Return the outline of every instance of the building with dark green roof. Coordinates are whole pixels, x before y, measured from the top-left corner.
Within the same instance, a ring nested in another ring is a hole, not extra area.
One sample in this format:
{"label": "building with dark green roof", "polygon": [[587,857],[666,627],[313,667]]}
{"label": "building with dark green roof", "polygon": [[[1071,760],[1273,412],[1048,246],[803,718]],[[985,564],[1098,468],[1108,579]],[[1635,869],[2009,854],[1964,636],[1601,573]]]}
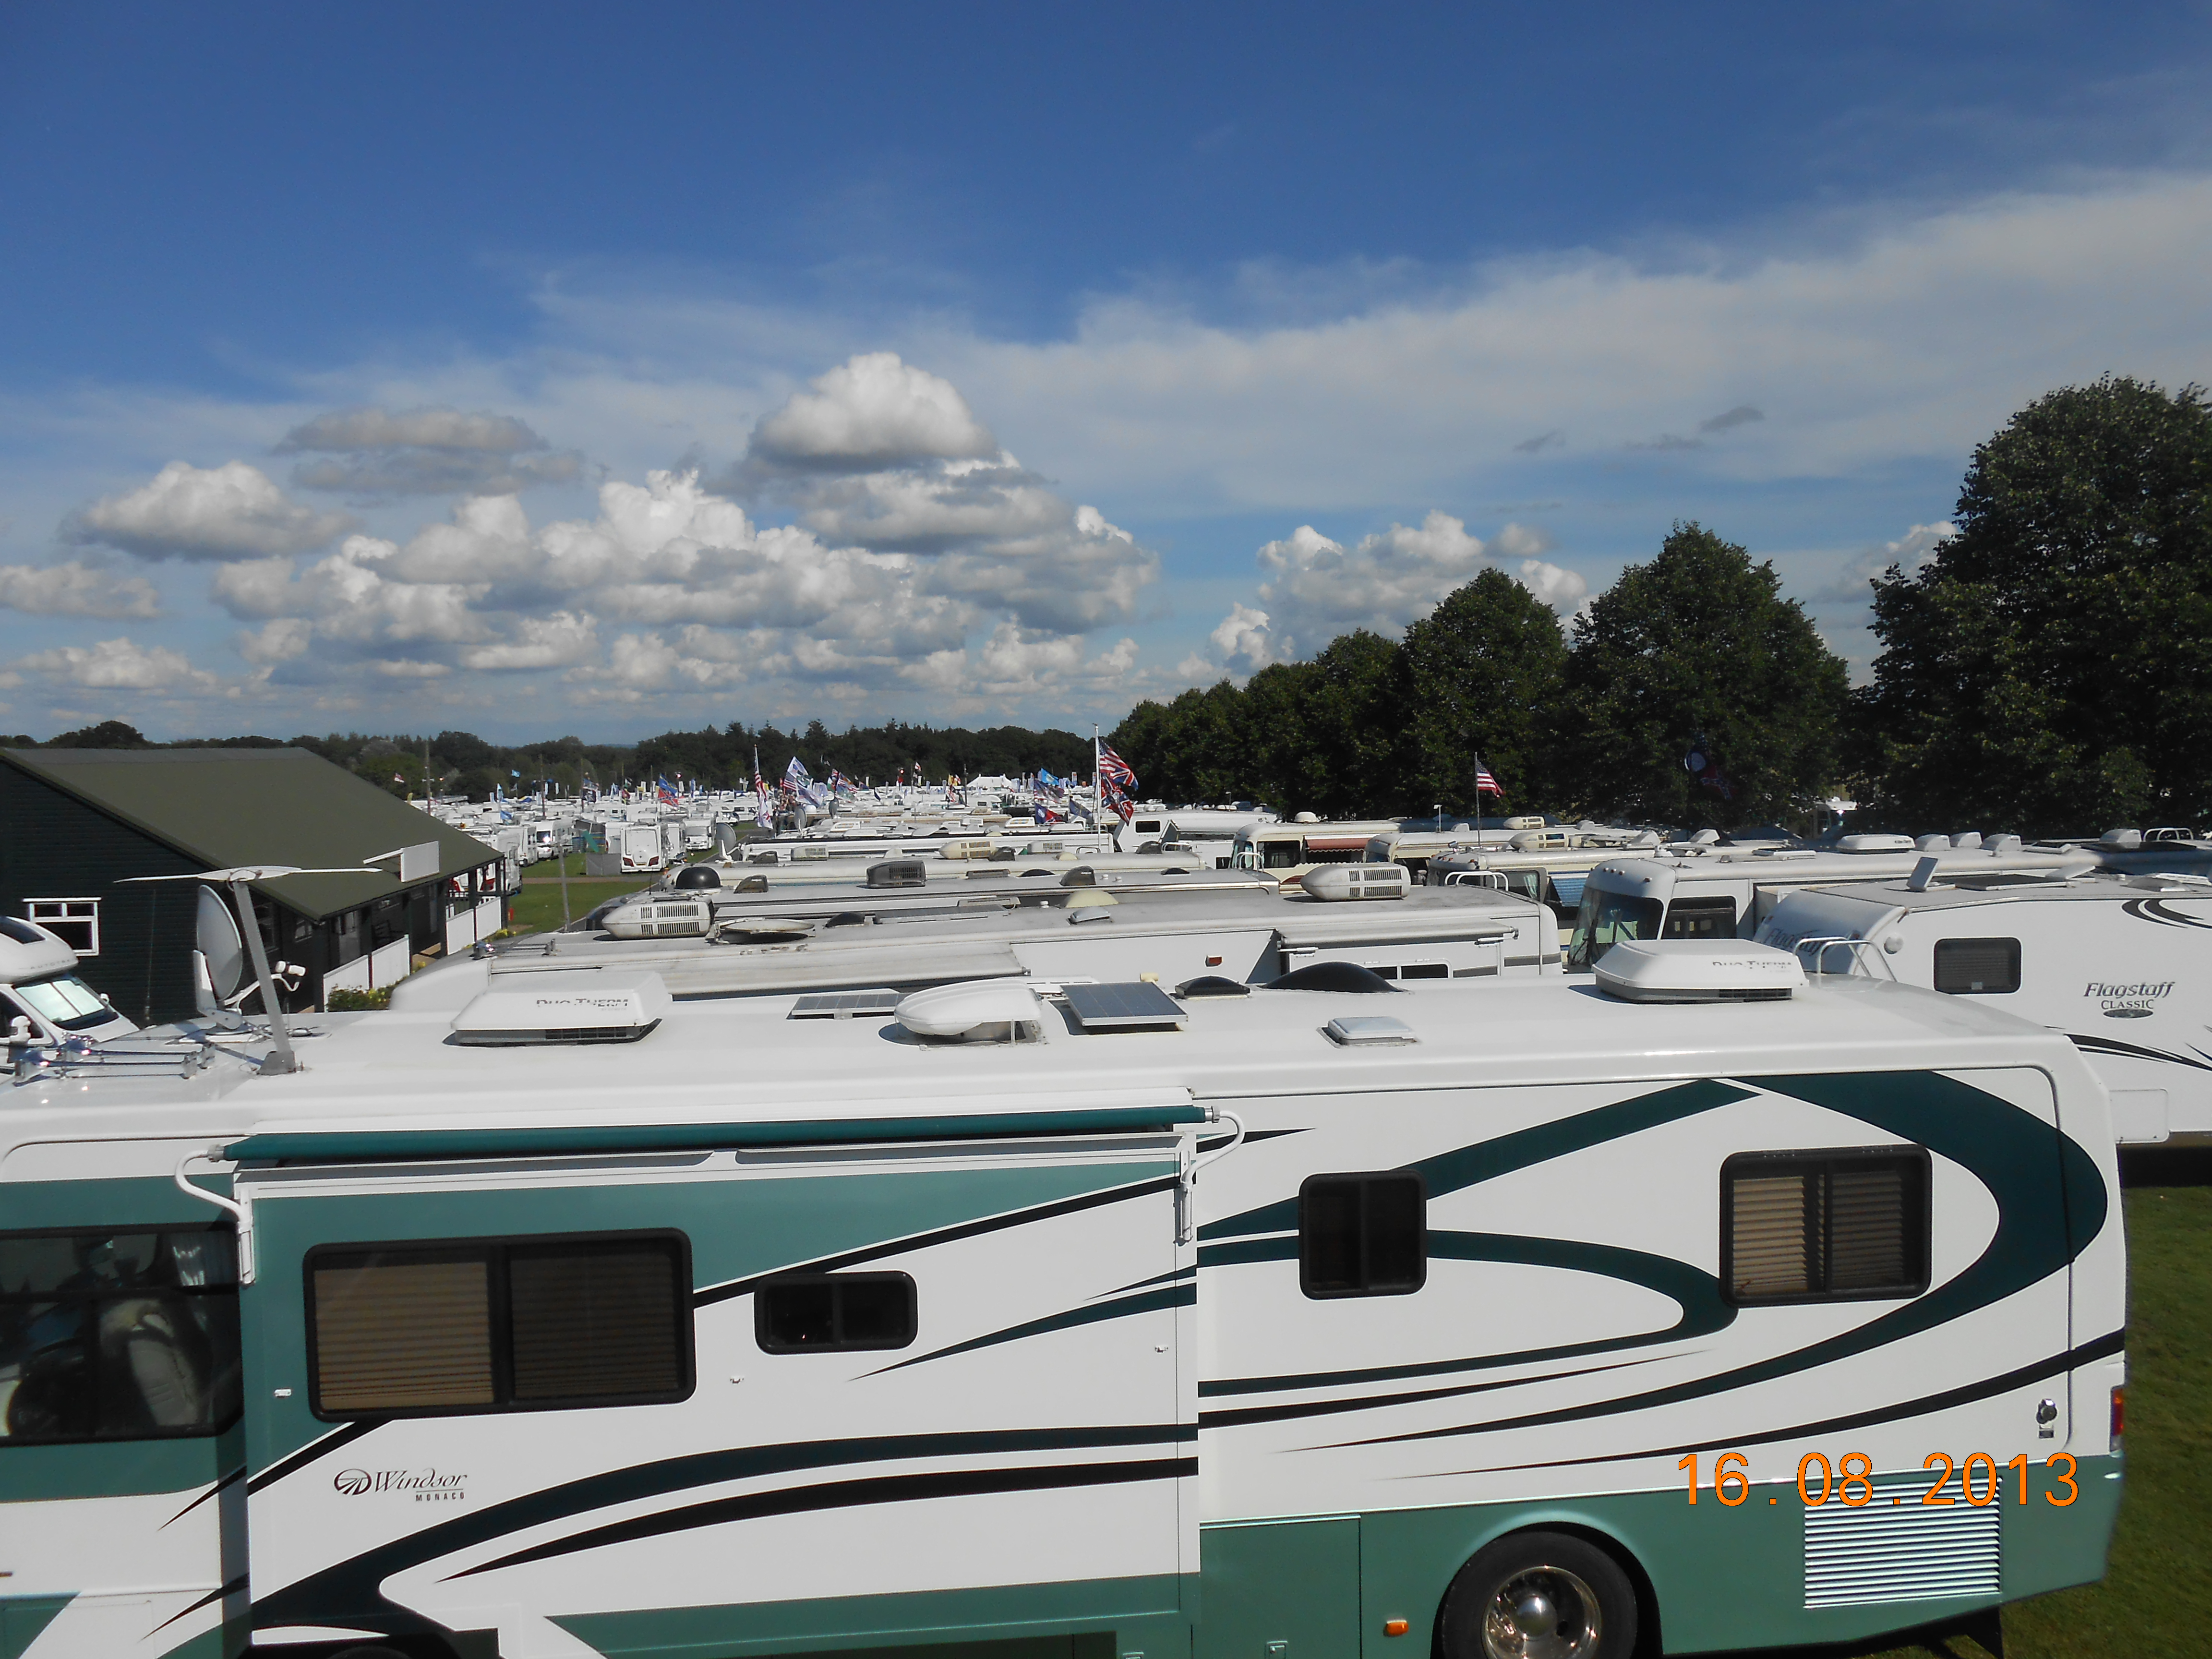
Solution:
{"label": "building with dark green roof", "polygon": [[147,1024],[187,1016],[194,1010],[191,960],[198,884],[186,880],[125,884],[125,879],[263,864],[344,870],[379,861],[359,873],[294,875],[254,884],[256,916],[270,957],[301,970],[287,1007],[316,1009],[338,987],[367,988],[400,978],[420,956],[469,943],[501,925],[501,858],[496,850],[303,749],[0,750],[0,912],[31,919],[66,938],[80,956],[79,975],[131,1018]]}

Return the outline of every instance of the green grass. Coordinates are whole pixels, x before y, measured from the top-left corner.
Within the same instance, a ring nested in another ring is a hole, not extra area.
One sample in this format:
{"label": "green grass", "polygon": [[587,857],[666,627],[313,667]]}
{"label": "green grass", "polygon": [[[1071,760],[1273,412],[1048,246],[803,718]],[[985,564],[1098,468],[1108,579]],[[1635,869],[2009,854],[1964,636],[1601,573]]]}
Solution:
{"label": "green grass", "polygon": [[[557,880],[526,884],[510,902],[510,927],[538,931],[557,930],[562,924],[562,886]],[[569,915],[580,919],[604,900],[650,885],[653,878],[628,878],[618,879],[574,880],[567,883]]]}
{"label": "green grass", "polygon": [[1899,1646],[1890,1638],[1870,1645],[1814,1650],[1825,1659],[2182,1659],[2212,1650],[2212,1155],[2166,1152],[2130,1160],[2129,1178],[2147,1182],[2124,1193],[2130,1279],[2125,1493],[2104,1581],[2003,1608],[2002,1644],[1995,1639],[1987,1614]]}

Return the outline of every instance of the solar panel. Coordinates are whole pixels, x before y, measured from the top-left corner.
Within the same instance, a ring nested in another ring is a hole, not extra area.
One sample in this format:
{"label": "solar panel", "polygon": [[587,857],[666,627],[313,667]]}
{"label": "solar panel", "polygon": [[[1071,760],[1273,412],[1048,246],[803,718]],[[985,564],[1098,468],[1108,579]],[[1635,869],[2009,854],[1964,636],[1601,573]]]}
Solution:
{"label": "solar panel", "polygon": [[887,1017],[894,1012],[902,994],[890,989],[871,989],[803,994],[795,1002],[788,1018],[794,1019],[819,1018],[842,1019],[860,1017]]}
{"label": "solar panel", "polygon": [[1183,1011],[1156,982],[1139,981],[1089,985],[1066,984],[1062,992],[1078,1024],[1086,1030],[1179,1028],[1186,1018]]}

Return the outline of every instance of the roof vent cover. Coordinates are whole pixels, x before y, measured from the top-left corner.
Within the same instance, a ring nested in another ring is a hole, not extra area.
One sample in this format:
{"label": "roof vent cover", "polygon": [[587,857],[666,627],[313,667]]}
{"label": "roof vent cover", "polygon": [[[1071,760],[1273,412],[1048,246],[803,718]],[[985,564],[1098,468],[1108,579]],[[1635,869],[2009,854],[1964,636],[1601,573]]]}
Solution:
{"label": "roof vent cover", "polygon": [[503,1047],[635,1042],[653,1031],[672,1007],[672,1000],[659,975],[648,970],[532,973],[497,981],[468,1004],[453,1021],[451,1042],[464,1046]]}
{"label": "roof vent cover", "polygon": [[915,1036],[939,1041],[1012,1041],[1041,1033],[1042,1011],[1034,990],[1018,981],[983,980],[957,982],[915,992],[900,999],[893,1012],[900,1025]]}
{"label": "roof vent cover", "polygon": [[1596,964],[1595,977],[1600,988],[1612,996],[1634,1002],[1676,1003],[1787,1000],[1807,981],[1802,969],[1794,953],[1747,941],[1630,940],[1616,943]]}
{"label": "roof vent cover", "polygon": [[1402,899],[1409,890],[1410,877],[1406,866],[1395,863],[1361,863],[1325,866],[1308,872],[1301,883],[1304,891],[1319,900],[1332,902]]}
{"label": "roof vent cover", "polygon": [[607,913],[601,920],[601,929],[618,939],[632,939],[705,936],[714,921],[712,901],[702,893],[695,897],[689,889],[683,896],[653,896],[623,905]]}
{"label": "roof vent cover", "polygon": [[866,872],[865,885],[871,889],[898,889],[924,887],[927,884],[927,876],[923,863],[919,860],[896,860],[872,865]]}

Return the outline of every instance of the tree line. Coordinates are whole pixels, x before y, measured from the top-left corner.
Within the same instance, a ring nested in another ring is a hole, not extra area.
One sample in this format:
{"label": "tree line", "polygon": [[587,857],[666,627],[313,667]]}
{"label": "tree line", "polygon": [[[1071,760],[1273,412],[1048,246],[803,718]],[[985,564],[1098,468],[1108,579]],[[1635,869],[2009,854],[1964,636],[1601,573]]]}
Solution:
{"label": "tree line", "polygon": [[3,747],[128,749],[292,746],[308,750],[393,793],[421,798],[427,781],[437,793],[483,801],[499,789],[511,795],[535,791],[544,782],[572,797],[588,781],[607,789],[622,781],[649,784],[662,777],[714,789],[749,787],[756,752],[763,772],[777,779],[795,756],[818,778],[834,767],[857,781],[890,782],[904,769],[909,780],[1031,773],[1042,767],[1066,775],[1091,769],[1091,742],[1068,732],[1004,726],[978,731],[895,722],[832,732],[818,720],[786,732],[771,724],[753,729],[740,723],[665,732],[631,744],[592,744],[574,736],[514,745],[495,744],[471,732],[300,735],[288,740],[258,735],[155,743],[125,721],[110,720],[60,734],[43,744],[26,734],[0,738]]}
{"label": "tree line", "polygon": [[1477,758],[1501,786],[1505,810],[1692,827],[1811,819],[1816,801],[1836,790],[1861,802],[1853,826],[1916,830],[1980,828],[2038,835],[2212,820],[2212,417],[2203,391],[2111,375],[2038,398],[1975,450],[1957,501],[1955,531],[1917,571],[1893,565],[1872,582],[1873,629],[1882,647],[1859,687],[1767,563],[1703,525],[1677,524],[1649,562],[1631,566],[1563,630],[1549,609],[1499,571],[1486,569],[1394,641],[1363,629],[1340,635],[1315,657],[1135,708],[1110,738],[1152,794],[1188,800],[1257,799],[1328,816],[1497,812],[1497,799],[1477,794]]}

